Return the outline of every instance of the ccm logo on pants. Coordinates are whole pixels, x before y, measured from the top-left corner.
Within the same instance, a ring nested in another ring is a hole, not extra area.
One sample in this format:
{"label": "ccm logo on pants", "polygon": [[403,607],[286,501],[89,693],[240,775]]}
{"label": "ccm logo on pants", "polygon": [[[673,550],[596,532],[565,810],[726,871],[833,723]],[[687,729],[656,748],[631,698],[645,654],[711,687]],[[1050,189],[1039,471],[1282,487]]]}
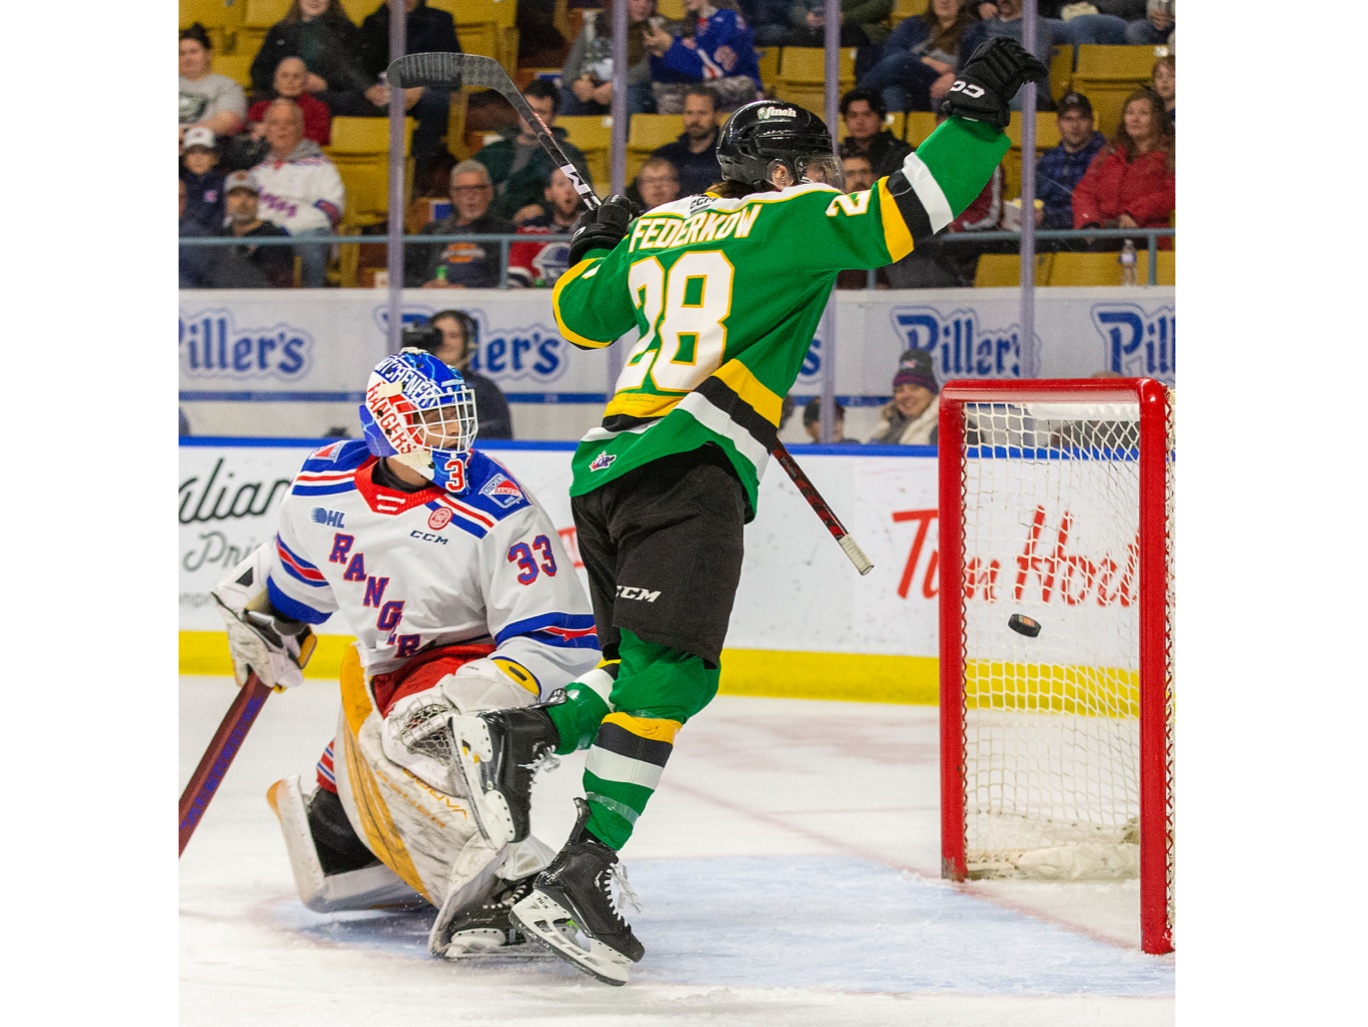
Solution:
{"label": "ccm logo on pants", "polygon": [[650,591],[644,588],[618,585],[616,589],[616,597],[634,600],[644,600],[653,604],[661,593],[660,590]]}

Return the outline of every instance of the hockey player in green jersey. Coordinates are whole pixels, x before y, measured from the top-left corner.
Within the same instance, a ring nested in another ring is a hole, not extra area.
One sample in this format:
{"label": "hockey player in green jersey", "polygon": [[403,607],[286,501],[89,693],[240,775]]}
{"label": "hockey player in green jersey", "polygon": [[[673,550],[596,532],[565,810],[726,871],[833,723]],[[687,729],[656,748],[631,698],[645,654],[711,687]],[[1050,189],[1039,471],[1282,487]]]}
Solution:
{"label": "hockey player in green jersey", "polygon": [[1007,103],[1025,81],[1044,81],[1047,69],[1013,41],[997,39],[976,50],[949,94],[951,117],[893,172],[865,192],[843,194],[827,128],[819,118],[794,104],[764,100],[737,109],[721,131],[717,152],[724,180],[703,195],[683,198],[638,217],[629,200],[616,196],[582,217],[571,243],[570,266],[553,291],[554,312],[564,337],[582,348],[604,348],[634,327],[640,331],[600,426],[587,433],[573,456],[572,504],[604,661],[545,705],[452,718],[457,755],[481,829],[498,846],[527,835],[532,765],[545,755],[589,748],[578,820],[564,848],[510,913],[519,926],[568,961],[608,984],[622,984],[644,951],[609,894],[618,855],[656,786],[679,729],[715,696],[722,648],[741,569],[743,527],[755,514],[758,483],[776,439],[782,400],[795,381],[839,271],[892,264],[950,222],[974,200],[1009,147]]}

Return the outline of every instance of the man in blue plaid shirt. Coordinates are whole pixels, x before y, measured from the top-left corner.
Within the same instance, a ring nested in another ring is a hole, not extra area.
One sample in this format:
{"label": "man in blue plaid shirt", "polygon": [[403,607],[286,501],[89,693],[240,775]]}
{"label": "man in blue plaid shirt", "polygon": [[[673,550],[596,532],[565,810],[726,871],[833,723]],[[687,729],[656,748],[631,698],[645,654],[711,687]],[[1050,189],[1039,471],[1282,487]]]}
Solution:
{"label": "man in blue plaid shirt", "polygon": [[1061,142],[1039,158],[1036,171],[1036,195],[1044,204],[1043,211],[1037,211],[1037,226],[1046,229],[1073,229],[1072,191],[1082,179],[1094,157],[1105,144],[1104,134],[1093,130],[1093,114],[1089,98],[1077,92],[1068,92],[1059,101],[1057,119]]}

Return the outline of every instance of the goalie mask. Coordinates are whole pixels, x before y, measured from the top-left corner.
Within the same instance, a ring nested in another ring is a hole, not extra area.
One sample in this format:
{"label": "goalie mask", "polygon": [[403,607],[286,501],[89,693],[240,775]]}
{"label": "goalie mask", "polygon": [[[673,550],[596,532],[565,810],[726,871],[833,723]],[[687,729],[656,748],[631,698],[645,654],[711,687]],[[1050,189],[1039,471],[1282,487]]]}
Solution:
{"label": "goalie mask", "polygon": [[378,457],[390,457],[413,469],[450,493],[462,493],[467,488],[465,467],[477,430],[475,396],[458,371],[425,352],[407,349],[380,362],[369,376],[364,403],[358,408],[365,438],[371,452]]}
{"label": "goalie mask", "polygon": [[773,100],[759,100],[738,108],[721,128],[716,155],[725,178],[755,186],[765,183],[775,184],[775,173],[780,166],[788,172],[789,184],[822,182],[844,190],[844,179],[840,164],[833,155],[832,140],[826,125],[819,117],[799,105]]}

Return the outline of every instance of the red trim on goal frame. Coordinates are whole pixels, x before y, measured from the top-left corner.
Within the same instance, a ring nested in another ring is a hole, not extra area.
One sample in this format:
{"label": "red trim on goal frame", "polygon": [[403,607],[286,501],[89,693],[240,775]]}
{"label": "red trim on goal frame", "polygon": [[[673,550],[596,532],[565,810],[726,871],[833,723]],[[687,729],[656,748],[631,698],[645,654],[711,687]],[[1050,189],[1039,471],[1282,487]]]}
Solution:
{"label": "red trim on goal frame", "polygon": [[1141,948],[1148,953],[1172,952],[1172,925],[1169,920],[1169,854],[1173,848],[1167,712],[1168,668],[1168,558],[1167,479],[1169,402],[1167,389],[1155,379],[1111,379],[947,381],[940,392],[939,424],[940,620],[939,629],[942,855],[942,876],[959,882],[966,879],[964,730],[963,585],[964,580],[962,466],[965,402],[1053,401],[1139,402],[1140,654],[1140,862]]}

